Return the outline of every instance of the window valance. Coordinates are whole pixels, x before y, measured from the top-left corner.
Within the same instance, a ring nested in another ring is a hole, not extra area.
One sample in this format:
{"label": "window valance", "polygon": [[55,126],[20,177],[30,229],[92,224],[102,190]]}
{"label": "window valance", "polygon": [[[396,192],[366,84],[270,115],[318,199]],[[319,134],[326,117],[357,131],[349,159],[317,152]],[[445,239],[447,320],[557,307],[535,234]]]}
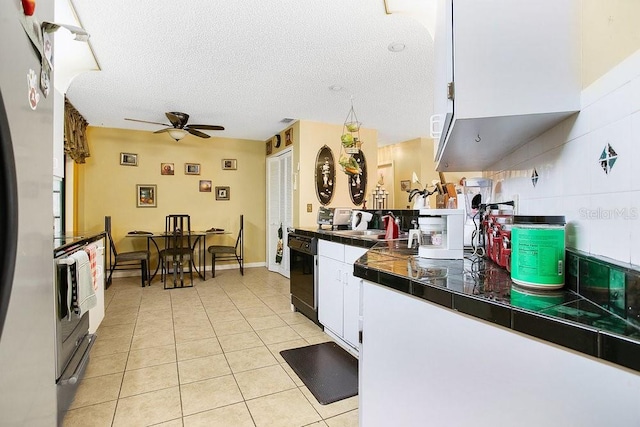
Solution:
{"label": "window valance", "polygon": [[64,121],[64,148],[65,154],[69,156],[77,163],[85,163],[85,159],[90,156],[89,148],[86,137],[86,130],[88,123],[69,101],[65,96]]}

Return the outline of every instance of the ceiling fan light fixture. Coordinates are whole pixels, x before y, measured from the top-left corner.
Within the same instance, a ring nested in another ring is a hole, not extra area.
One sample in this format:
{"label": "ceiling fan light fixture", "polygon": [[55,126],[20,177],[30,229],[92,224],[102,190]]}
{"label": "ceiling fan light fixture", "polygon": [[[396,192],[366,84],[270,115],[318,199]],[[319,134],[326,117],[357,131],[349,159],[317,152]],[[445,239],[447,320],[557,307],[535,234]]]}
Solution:
{"label": "ceiling fan light fixture", "polygon": [[180,140],[186,136],[188,132],[182,129],[168,129],[167,131],[172,138],[176,141]]}

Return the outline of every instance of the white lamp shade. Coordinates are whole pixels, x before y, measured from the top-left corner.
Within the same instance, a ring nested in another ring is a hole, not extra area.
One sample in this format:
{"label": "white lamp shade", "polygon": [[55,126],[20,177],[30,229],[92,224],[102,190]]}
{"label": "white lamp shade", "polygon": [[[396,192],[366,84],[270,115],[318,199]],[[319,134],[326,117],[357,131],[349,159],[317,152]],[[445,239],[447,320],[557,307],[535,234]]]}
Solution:
{"label": "white lamp shade", "polygon": [[187,131],[186,131],[182,129],[177,129],[173,128],[175,129],[168,129],[167,131],[172,138],[177,141],[181,140],[183,138],[187,135]]}

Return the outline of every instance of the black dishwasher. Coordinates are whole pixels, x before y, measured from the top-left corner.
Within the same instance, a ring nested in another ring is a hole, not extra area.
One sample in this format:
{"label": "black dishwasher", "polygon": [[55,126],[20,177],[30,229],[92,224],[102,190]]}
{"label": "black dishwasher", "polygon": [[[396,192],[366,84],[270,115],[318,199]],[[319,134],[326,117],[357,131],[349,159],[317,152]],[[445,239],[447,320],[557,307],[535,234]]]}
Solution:
{"label": "black dishwasher", "polygon": [[294,233],[288,234],[288,246],[290,250],[290,281],[291,303],[295,309],[303,314],[318,325],[317,272],[317,238]]}

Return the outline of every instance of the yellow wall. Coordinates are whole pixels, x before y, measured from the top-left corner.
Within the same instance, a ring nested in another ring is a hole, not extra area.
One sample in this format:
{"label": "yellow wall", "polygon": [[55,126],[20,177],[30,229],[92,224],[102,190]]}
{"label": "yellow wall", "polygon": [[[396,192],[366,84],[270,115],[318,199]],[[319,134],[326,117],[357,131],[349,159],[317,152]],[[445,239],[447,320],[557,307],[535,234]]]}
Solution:
{"label": "yellow wall", "polygon": [[[325,145],[329,146],[333,153],[336,169],[336,181],[334,185],[334,195],[328,207],[339,207],[356,208],[351,201],[348,189],[348,177],[342,170],[338,163],[340,156],[341,143],[340,138],[343,131],[343,124],[337,125],[307,121],[298,121],[299,127],[299,135],[294,142],[293,170],[297,185],[294,189],[294,226],[305,227],[313,227],[317,225],[317,217],[318,209],[321,205],[316,194],[315,179],[316,158],[319,150]],[[367,193],[370,193],[375,180],[377,167],[377,130],[360,128],[360,137],[363,142],[361,149],[367,163]],[[312,204],[312,212],[307,212],[307,204]]]}
{"label": "yellow wall", "polygon": [[[397,144],[380,147],[378,151],[378,161],[379,165],[393,164],[394,174],[393,204],[388,208],[403,209],[412,209],[413,203],[408,201],[408,193],[400,191],[401,181],[406,180],[411,181],[413,172],[417,174],[420,184],[411,182],[411,188],[424,188],[428,185],[432,189],[431,184],[433,180],[440,180],[438,173],[435,169],[435,163],[433,159],[433,140],[429,138],[418,138]],[[446,181],[458,184],[462,177],[482,177],[482,172],[445,172]],[[435,209],[435,197],[431,196],[429,202],[431,207]]]}
{"label": "yellow wall", "polygon": [[[177,213],[191,214],[191,224],[193,231],[216,227],[231,231],[232,235],[208,237],[207,244],[234,244],[239,225],[239,215],[244,213],[246,263],[261,263],[265,261],[265,173],[265,147],[263,141],[241,140],[214,137],[205,139],[189,136],[178,142],[173,141],[167,134],[96,127],[88,127],[88,136],[91,155],[85,165],[78,165],[78,232],[98,231],[104,229],[104,215],[112,216],[113,238],[119,250],[128,250],[146,245],[145,239],[126,238],[126,232],[133,230],[163,231],[165,215]],[[157,208],[136,208],[136,184],[157,184]],[[215,200],[215,189],[210,192],[199,192],[199,180],[212,180],[212,186],[230,186],[230,201]],[[119,164],[121,152],[138,154],[138,166],[123,166]],[[200,175],[185,175],[183,165],[187,163],[200,163]],[[175,175],[160,175],[160,164],[164,162],[174,163]],[[222,170],[222,159],[237,159],[237,170]]]}
{"label": "yellow wall", "polygon": [[582,31],[583,59],[582,72],[583,88],[588,86],[616,65],[640,48],[640,0],[582,0],[582,10],[583,14]]}

